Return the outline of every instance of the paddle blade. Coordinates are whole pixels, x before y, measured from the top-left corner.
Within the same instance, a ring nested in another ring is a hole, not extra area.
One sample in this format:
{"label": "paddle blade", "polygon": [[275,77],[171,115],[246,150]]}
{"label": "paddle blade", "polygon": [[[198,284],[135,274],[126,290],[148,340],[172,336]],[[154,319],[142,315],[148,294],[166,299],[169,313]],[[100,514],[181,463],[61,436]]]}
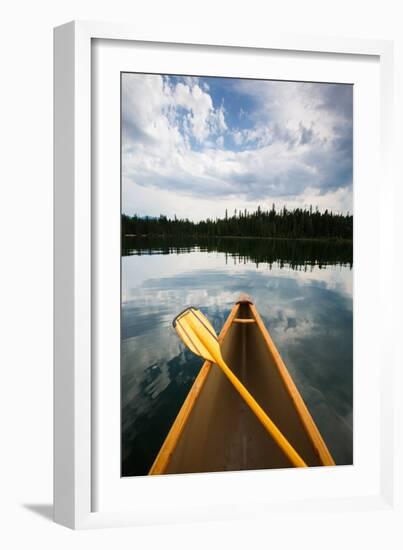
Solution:
{"label": "paddle blade", "polygon": [[216,332],[206,317],[198,310],[191,307],[180,313],[173,321],[173,325],[179,337],[192,352],[206,360],[217,363],[221,358],[221,353]]}

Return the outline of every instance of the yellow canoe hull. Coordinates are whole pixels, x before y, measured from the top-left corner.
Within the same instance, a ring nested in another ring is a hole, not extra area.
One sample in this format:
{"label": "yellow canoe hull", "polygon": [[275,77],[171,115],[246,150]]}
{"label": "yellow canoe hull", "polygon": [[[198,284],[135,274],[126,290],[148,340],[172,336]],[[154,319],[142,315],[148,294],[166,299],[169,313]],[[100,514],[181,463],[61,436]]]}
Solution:
{"label": "yellow canoe hull", "polygon": [[[243,401],[218,367],[207,360],[203,365],[149,472],[149,475],[266,469],[292,467],[291,463]],[[249,298],[241,297],[230,313],[219,336],[223,357],[229,366],[309,466],[336,465],[295,384],[271,338],[255,306]]]}

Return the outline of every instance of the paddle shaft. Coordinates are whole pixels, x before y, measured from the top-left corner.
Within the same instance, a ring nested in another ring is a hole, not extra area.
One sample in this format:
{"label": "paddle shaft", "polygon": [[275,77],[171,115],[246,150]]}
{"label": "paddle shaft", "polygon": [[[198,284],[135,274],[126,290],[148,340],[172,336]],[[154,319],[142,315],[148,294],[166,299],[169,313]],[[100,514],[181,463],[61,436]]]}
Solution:
{"label": "paddle shaft", "polygon": [[307,467],[307,465],[284,436],[274,423],[268,416],[245,387],[234,374],[230,368],[229,368],[221,357],[220,360],[216,363],[220,368],[262,424],[267,431],[273,438],[291,462],[296,467]]}

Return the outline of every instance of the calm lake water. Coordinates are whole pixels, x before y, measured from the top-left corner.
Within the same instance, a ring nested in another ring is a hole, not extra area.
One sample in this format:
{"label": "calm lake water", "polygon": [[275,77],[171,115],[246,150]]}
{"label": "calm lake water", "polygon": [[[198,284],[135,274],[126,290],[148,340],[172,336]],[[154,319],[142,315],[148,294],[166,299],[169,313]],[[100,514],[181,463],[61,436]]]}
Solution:
{"label": "calm lake water", "polygon": [[311,241],[279,241],[260,239],[219,239],[200,242],[170,242],[166,240],[129,238],[123,242],[122,273],[122,354],[121,358],[122,440],[122,476],[146,475],[168,432],[202,364],[202,360],[185,350],[172,327],[172,318],[190,304],[199,308],[209,317],[218,333],[241,291],[248,293],[254,301],[337,464],[351,464],[353,456],[353,345],[352,272],[352,244]]}

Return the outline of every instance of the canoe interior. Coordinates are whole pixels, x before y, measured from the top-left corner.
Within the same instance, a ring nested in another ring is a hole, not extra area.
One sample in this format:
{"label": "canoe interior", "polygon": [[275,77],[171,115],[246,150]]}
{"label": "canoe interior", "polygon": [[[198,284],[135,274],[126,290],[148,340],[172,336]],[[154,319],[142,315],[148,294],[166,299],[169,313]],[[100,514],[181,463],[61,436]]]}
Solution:
{"label": "canoe interior", "polygon": [[[185,473],[245,470],[292,467],[291,463],[268,434],[221,371],[216,365],[212,365],[166,465],[164,473]],[[257,323],[242,323],[232,322],[226,334],[222,346],[223,356],[229,366],[272,419],[309,466],[318,466],[323,464],[306,430],[273,358],[272,354]],[[254,319],[249,303],[241,303],[235,317],[243,319]]]}

